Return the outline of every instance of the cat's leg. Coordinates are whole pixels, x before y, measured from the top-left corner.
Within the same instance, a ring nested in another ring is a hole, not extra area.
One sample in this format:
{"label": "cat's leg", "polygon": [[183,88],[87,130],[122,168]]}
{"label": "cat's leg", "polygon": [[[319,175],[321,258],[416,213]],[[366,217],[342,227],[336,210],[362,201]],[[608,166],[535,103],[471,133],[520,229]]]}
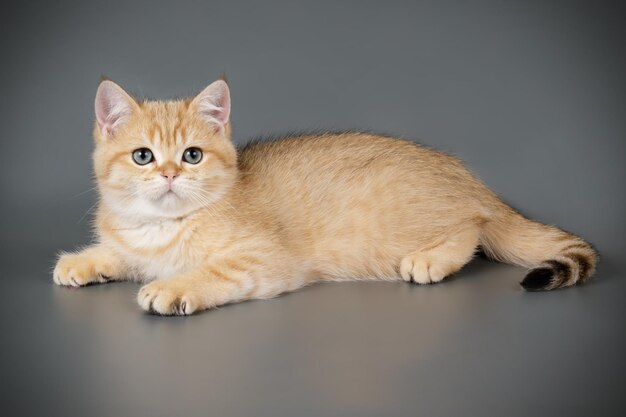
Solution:
{"label": "cat's leg", "polygon": [[146,311],[163,315],[187,315],[221,305],[238,301],[257,298],[269,298],[286,291],[294,290],[306,284],[303,274],[299,274],[292,266],[292,262],[283,262],[274,259],[272,262],[264,263],[258,257],[242,255],[238,257],[217,260],[186,273],[170,279],[154,281],[143,286],[138,293],[137,300],[140,306]]}
{"label": "cat's leg", "polygon": [[116,253],[105,245],[95,245],[76,253],[65,253],[59,259],[53,273],[53,280],[58,285],[78,287],[93,283],[104,283],[113,280],[121,280],[125,278],[126,274],[126,269],[122,261]]}
{"label": "cat's leg", "polygon": [[400,265],[400,274],[403,280],[421,284],[425,284],[438,282],[460,269],[471,259],[478,245],[480,233],[480,227],[471,225],[465,228],[449,237],[442,243],[426,250],[417,251],[410,254],[402,259]]}

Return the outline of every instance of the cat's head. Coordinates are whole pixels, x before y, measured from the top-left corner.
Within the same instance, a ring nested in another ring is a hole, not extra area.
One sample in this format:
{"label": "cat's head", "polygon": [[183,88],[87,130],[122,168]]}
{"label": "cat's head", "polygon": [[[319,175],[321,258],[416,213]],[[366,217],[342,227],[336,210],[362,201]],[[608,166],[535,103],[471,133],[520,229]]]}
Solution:
{"label": "cat's head", "polygon": [[134,99],[113,81],[105,80],[98,87],[95,102],[96,123],[94,131],[96,146],[94,153],[94,168],[102,199],[107,206],[120,213],[135,217],[179,217],[218,201],[234,182],[237,174],[237,160],[236,151],[230,139],[230,96],[227,84],[222,80],[215,81],[193,99],[172,101],[139,101]]}

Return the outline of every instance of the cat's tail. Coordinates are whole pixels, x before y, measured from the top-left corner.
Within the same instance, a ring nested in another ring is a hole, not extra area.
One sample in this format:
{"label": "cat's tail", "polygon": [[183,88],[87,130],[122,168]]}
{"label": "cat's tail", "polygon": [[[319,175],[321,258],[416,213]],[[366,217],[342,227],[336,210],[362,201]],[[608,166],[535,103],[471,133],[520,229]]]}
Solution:
{"label": "cat's tail", "polygon": [[501,261],[527,267],[532,268],[521,283],[523,288],[530,291],[547,290],[570,286],[586,280],[594,273],[598,255],[592,246],[579,237],[552,226],[544,225],[526,218],[501,202],[499,202],[495,216],[484,224],[481,236],[481,244],[487,255]]}

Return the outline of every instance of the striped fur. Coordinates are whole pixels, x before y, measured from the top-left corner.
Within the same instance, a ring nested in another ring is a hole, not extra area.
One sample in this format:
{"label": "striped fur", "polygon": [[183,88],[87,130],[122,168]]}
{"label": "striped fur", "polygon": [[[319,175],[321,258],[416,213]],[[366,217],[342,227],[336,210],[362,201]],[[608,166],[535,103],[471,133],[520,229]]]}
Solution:
{"label": "striped fur", "polygon": [[543,225],[527,219],[500,202],[498,214],[492,221],[485,225],[481,239],[481,243],[486,252],[494,258],[502,261],[532,268],[521,284],[525,289],[533,291],[540,290],[549,290],[573,285],[585,281],[594,273],[597,260],[597,255],[595,251],[587,242],[576,236],[552,226]]}

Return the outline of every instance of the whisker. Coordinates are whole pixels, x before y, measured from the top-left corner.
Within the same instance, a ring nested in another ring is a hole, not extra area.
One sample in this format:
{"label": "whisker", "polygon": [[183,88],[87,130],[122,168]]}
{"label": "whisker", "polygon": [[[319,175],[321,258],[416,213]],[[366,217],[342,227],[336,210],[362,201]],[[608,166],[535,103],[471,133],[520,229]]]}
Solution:
{"label": "whisker", "polygon": [[77,224],[80,224],[93,209],[98,205],[98,201],[97,201],[88,208],[87,210],[81,217],[77,222]]}
{"label": "whisker", "polygon": [[76,198],[85,194],[93,191],[97,189],[98,188],[97,186],[93,186],[93,187],[74,195],[68,198],[68,200],[71,200]]}

